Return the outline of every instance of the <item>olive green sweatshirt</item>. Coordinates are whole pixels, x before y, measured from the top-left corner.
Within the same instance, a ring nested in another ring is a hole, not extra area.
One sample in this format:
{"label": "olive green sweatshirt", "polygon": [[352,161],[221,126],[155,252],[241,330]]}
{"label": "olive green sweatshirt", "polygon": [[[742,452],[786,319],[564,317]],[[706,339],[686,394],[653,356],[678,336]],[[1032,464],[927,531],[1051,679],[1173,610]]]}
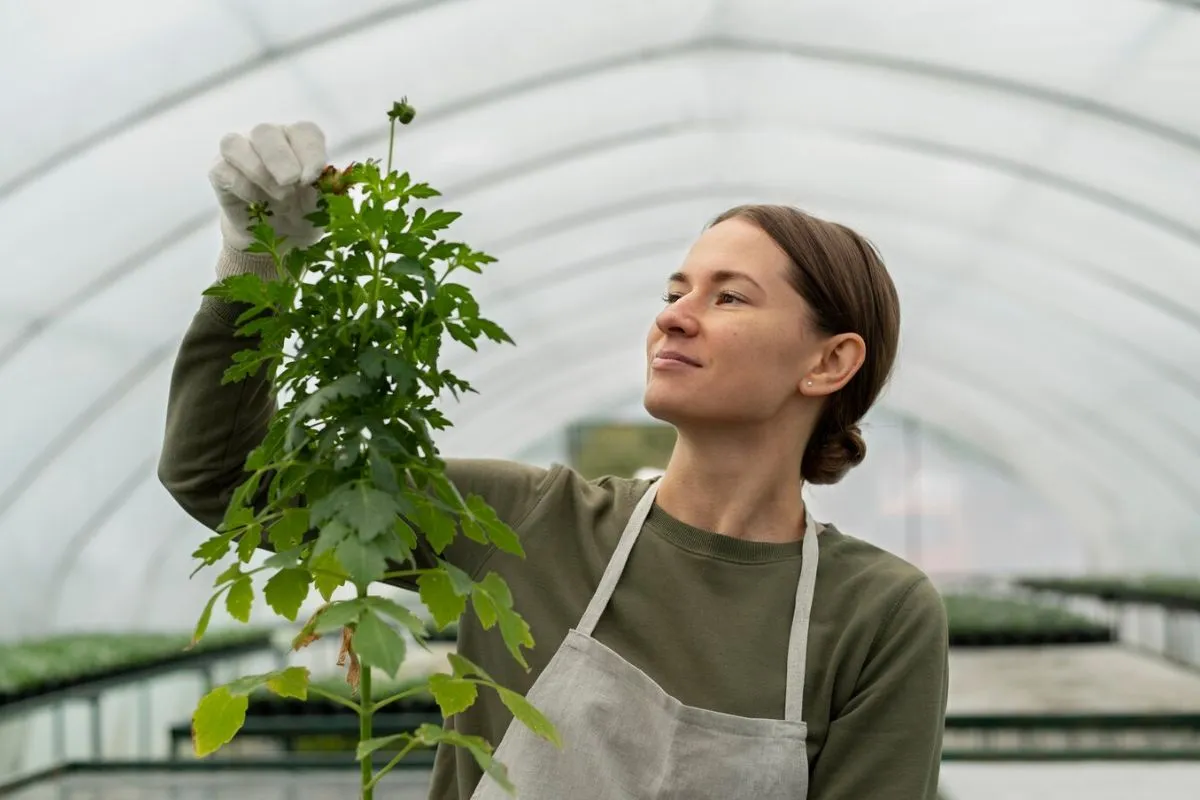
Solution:
{"label": "olive green sweatshirt", "polygon": [[[812,612],[804,698],[812,800],[919,800],[936,797],[948,680],[948,633],[944,602],[927,577],[908,562],[828,526],[821,535],[819,569]],[[801,543],[773,544],[737,539],[688,526],[654,507],[595,635],[684,704],[746,717],[782,718],[784,709],[786,653],[801,562]],[[507,686],[525,693],[586,608],[646,481],[612,477],[589,481],[564,465],[546,469],[502,461],[448,459],[448,474],[462,492],[480,494],[521,537],[526,556],[523,560],[458,536],[445,556],[477,578],[494,569],[505,578],[536,642],[526,673],[507,652],[497,628],[485,632],[468,612],[460,624],[459,650]],[[233,337],[234,309],[206,297],[183,338],[172,377],[160,479],[182,508],[210,528],[219,524],[248,452],[261,441],[275,406],[265,381],[220,385],[221,373],[248,340]],[[467,800],[482,774],[468,752],[446,747],[437,753],[430,796],[435,800]],[[482,693],[473,707],[448,721],[460,732],[481,735],[497,746],[512,716],[492,693]]]}

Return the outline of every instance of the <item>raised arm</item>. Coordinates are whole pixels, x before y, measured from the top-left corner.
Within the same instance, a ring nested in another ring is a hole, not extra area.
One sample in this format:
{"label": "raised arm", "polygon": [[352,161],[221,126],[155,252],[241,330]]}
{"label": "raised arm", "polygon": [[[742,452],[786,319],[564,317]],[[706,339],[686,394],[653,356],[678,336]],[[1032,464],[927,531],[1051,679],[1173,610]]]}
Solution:
{"label": "raised arm", "polygon": [[[221,299],[205,297],[182,338],[171,378],[165,434],[158,470],[162,484],[186,512],[212,530],[221,523],[233,494],[247,476],[243,468],[248,454],[262,442],[277,407],[267,375],[261,372],[236,383],[222,384],[222,377],[237,352],[254,346],[250,339],[234,335],[241,308]],[[326,163],[324,136],[314,124],[304,123],[291,126],[258,126],[249,138],[230,134],[221,141],[221,157],[209,174],[222,210],[221,225],[223,244],[216,271],[217,279],[250,272],[272,280],[276,271],[270,256],[243,252],[249,244],[247,203],[270,200],[275,213],[271,223],[295,245],[309,245],[321,234],[302,218],[316,208],[317,192],[310,185]],[[501,520],[516,528],[545,486],[546,470],[506,462],[477,460],[454,460],[447,462],[447,476],[463,495],[478,494],[494,508]],[[469,572],[487,554],[481,546],[460,535],[444,557]],[[417,556],[430,564],[434,555],[426,546]]]}

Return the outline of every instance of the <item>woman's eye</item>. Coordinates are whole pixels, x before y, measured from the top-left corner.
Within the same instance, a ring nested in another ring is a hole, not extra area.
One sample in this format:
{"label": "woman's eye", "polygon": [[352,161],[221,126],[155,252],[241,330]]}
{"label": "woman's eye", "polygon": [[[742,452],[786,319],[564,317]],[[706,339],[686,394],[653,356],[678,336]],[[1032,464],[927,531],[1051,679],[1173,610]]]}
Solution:
{"label": "woman's eye", "polygon": [[679,293],[672,292],[668,292],[663,295],[662,300],[665,303],[672,303],[679,299],[680,295]]}
{"label": "woman's eye", "polygon": [[741,297],[738,296],[729,292],[721,292],[718,296],[719,302],[744,302]]}

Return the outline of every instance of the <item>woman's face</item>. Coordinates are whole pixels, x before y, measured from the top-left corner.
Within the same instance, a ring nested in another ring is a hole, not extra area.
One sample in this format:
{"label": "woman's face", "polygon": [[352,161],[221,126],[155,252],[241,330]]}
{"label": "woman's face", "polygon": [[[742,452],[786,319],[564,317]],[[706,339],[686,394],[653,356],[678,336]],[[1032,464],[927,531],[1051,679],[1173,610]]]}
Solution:
{"label": "woman's face", "polygon": [[668,281],[665,306],[650,329],[647,342],[648,369],[644,405],[652,416],[675,425],[754,424],[776,419],[798,400],[805,376],[821,362],[824,337],[811,330],[809,307],[788,281],[789,259],[768,235],[752,223],[734,217],[709,228],[695,243],[680,269]]}

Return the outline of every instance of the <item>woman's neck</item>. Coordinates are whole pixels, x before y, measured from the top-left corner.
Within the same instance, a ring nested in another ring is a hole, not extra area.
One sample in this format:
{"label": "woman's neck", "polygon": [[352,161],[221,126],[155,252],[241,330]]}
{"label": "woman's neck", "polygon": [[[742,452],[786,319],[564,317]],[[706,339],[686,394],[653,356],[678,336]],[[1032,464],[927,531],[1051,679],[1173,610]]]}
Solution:
{"label": "woman's neck", "polygon": [[797,455],[799,442],[775,430],[687,433],[680,431],[665,474],[660,480],[656,502],[667,514],[693,527],[746,540],[769,542],[792,542],[802,537],[804,529],[804,503],[801,495],[802,483]]}

